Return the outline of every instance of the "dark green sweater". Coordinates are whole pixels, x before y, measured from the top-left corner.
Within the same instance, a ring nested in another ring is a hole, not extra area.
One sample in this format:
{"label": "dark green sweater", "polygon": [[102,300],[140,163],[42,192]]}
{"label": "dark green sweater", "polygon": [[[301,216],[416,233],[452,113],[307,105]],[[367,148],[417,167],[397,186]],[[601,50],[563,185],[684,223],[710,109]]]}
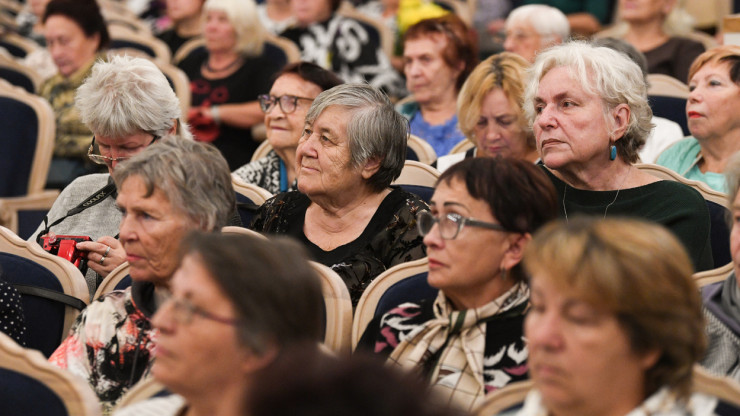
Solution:
{"label": "dark green sweater", "polygon": [[617,191],[593,191],[577,189],[569,185],[563,201],[566,184],[552,174],[549,170],[542,166],[555,186],[560,200],[559,213],[561,217],[565,217],[564,206],[569,218],[574,218],[578,213],[603,217],[606,207],[614,200],[614,204],[609,207],[607,215],[611,217],[619,216],[640,218],[661,224],[670,230],[684,245],[692,261],[696,271],[708,270],[714,267],[712,256],[710,236],[710,216],[705,200],[698,191],[678,182],[663,180],[639,187],[621,190],[617,196]]}

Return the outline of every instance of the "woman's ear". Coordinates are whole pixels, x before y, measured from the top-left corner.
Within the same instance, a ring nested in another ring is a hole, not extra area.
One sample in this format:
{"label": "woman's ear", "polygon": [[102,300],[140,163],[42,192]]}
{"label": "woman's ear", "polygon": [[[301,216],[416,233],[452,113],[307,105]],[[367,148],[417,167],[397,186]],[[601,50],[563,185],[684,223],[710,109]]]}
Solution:
{"label": "woman's ear", "polygon": [[169,129],[168,134],[173,135],[177,133],[178,131],[179,124],[179,120],[176,118],[174,119],[173,120],[173,124],[171,128]]}
{"label": "woman's ear", "polygon": [[611,111],[613,124],[612,139],[614,141],[618,140],[623,137],[629,126],[629,124],[631,113],[630,107],[626,104],[622,103],[617,106]]}
{"label": "woman's ear", "polygon": [[382,161],[383,160],[379,158],[375,157],[367,160],[362,168],[361,176],[362,174],[363,179],[367,180],[371,178],[379,169]]}
{"label": "woman's ear", "polygon": [[509,238],[509,248],[505,251],[501,266],[507,270],[511,270],[515,266],[520,263],[523,258],[524,252],[528,244],[532,239],[532,235],[529,233],[524,233],[520,234],[512,234]]}

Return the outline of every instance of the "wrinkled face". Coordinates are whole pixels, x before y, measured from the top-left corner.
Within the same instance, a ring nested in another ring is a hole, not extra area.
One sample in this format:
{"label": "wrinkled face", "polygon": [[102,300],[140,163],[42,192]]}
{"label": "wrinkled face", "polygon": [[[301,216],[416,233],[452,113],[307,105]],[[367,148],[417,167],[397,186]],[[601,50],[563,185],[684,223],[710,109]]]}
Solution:
{"label": "wrinkled face", "polygon": [[676,0],[619,0],[619,13],[622,19],[628,22],[638,22],[647,21],[655,19],[664,19],[670,12],[675,5]]}
{"label": "wrinkled face", "polygon": [[177,267],[177,258],[180,242],[187,232],[194,229],[194,222],[183,212],[172,204],[161,190],[155,188],[153,194],[146,198],[146,188],[142,178],[135,175],[126,179],[119,188],[116,203],[123,214],[119,230],[119,239],[125,249],[132,279],[166,285]]}
{"label": "wrinkled face", "polygon": [[60,74],[66,78],[89,63],[94,59],[99,43],[99,35],[95,33],[92,37],[87,37],[81,27],[74,21],[63,15],[53,15],[48,18],[44,27],[44,34],[46,41],[48,50]]}
{"label": "wrinkled face", "polygon": [[344,195],[354,191],[363,186],[364,180],[360,169],[352,166],[347,133],[347,126],[349,114],[346,109],[336,106],[331,106],[324,110],[316,119],[312,125],[307,125],[299,141],[296,154],[296,162],[298,189],[309,197],[323,196],[328,197]]}
{"label": "wrinkled face", "polygon": [[596,95],[584,91],[579,82],[572,78],[567,67],[557,67],[550,70],[540,81],[535,98],[534,106],[536,115],[533,124],[533,128],[536,139],[537,148],[545,165],[552,169],[568,168],[569,166],[586,165],[593,161],[601,159],[607,160],[610,141],[610,135],[604,114],[602,100]]}
{"label": "wrinkled face", "polygon": [[202,0],[166,0],[166,13],[169,18],[176,22],[186,19],[198,16],[200,14],[204,1]]}
{"label": "wrinkled face", "polygon": [[[286,114],[277,102],[265,115],[265,123],[267,131],[267,138],[274,149],[291,148],[295,149],[302,134],[305,123],[305,118],[311,104],[309,100],[298,100],[294,111]],[[314,99],[322,91],[316,84],[306,81],[296,74],[286,74],[279,77],[274,83],[270,91],[270,95],[276,97],[287,95]]]}
{"label": "wrinkled face", "polygon": [[307,26],[314,23],[325,21],[332,15],[331,4],[329,0],[291,0],[291,8],[298,25],[303,26]]}
{"label": "wrinkled face", "polygon": [[421,105],[438,102],[454,95],[456,91],[456,80],[462,70],[462,63],[460,68],[451,68],[442,57],[443,48],[447,45],[447,40],[443,35],[439,35],[429,36],[407,40],[404,45],[404,72],[407,79],[406,83],[409,90],[414,96],[415,100]]}
{"label": "wrinkled face", "polygon": [[[114,159],[123,158],[131,158],[145,149],[154,141],[154,137],[151,133],[142,132],[123,138],[115,138],[99,135],[95,135],[95,141],[100,155]],[[119,161],[111,161],[106,164],[109,172],[112,176],[112,174]]]}
{"label": "wrinkled face", "polygon": [[206,42],[206,46],[209,51],[233,51],[237,43],[236,32],[226,12],[219,10],[207,10],[204,30],[204,35]]}
{"label": "wrinkled face", "polygon": [[518,54],[530,63],[534,62],[536,54],[542,47],[542,37],[529,23],[514,23],[507,25],[504,46],[506,51]]}
{"label": "wrinkled face", "polygon": [[474,140],[478,149],[477,155],[483,157],[493,157],[498,156],[518,158],[524,158],[528,152],[526,133],[520,123],[520,115],[518,109],[510,101],[502,89],[497,88],[490,91],[484,98],[481,104],[481,113],[478,121],[474,128]]}
{"label": "wrinkled face", "polygon": [[740,193],[738,193],[732,205],[733,221],[730,238],[731,253],[736,275],[740,275],[739,270],[740,272]]}
{"label": "wrinkled face", "polygon": [[[640,403],[643,397],[629,398],[623,394],[625,385],[642,389],[645,371],[653,365],[655,357],[640,357],[632,351],[627,334],[613,313],[603,310],[580,299],[570,290],[563,290],[554,284],[548,275],[536,274],[531,277],[531,307],[525,322],[525,336],[528,341],[530,375],[542,397],[545,406],[554,414],[625,414]],[[626,407],[624,412],[614,411]]]}
{"label": "wrinkled face", "polygon": [[230,300],[223,293],[197,255],[191,254],[185,257],[172,279],[171,286],[172,298],[161,306],[153,318],[152,323],[159,331],[156,343],[155,356],[152,372],[157,379],[172,390],[187,397],[193,393],[202,394],[206,391],[227,387],[234,383],[243,383],[245,375],[239,362],[247,360],[250,354],[240,345],[235,325],[208,318],[197,312],[191,314],[182,307],[177,306],[177,302],[188,302],[199,310],[216,317],[233,321],[236,317],[236,313]]}
{"label": "wrinkled face", "polygon": [[[424,238],[429,262],[428,284],[439,289],[459,307],[465,306],[470,307],[473,300],[480,299],[482,293],[494,293],[497,276],[500,271],[505,252],[508,247],[509,233],[465,225],[454,240],[446,240],[441,237],[437,223]],[[451,213],[489,223],[499,223],[492,214],[487,203],[482,200],[474,199],[468,192],[464,182],[454,178],[449,184],[442,182],[438,184],[430,203],[430,211],[435,217],[440,218]],[[486,300],[491,302],[496,296],[491,294]]]}
{"label": "wrinkled face", "polygon": [[732,81],[729,75],[730,65],[726,63],[715,64],[710,62],[699,69],[689,81],[690,94],[686,106],[688,125],[693,136],[700,140],[704,139],[721,138],[740,129],[740,119],[736,115],[736,109],[740,108],[740,87]]}

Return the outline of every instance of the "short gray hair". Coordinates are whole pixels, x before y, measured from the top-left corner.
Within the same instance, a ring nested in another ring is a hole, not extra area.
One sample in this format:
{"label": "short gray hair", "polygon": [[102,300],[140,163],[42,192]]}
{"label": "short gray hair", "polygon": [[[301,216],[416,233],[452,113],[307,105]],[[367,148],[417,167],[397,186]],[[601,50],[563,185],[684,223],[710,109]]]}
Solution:
{"label": "short gray hair", "polygon": [[154,63],[146,59],[126,56],[113,56],[107,61],[100,60],[94,64],[90,75],[76,91],[75,103],[82,121],[94,134],[114,138],[124,138],[142,132],[147,132],[159,137],[167,136],[177,119],[178,123],[178,132],[183,138],[192,139],[188,127],[182,122],[180,102],[165,76]]}
{"label": "short gray hair", "polygon": [[639,66],[625,55],[607,47],[599,47],[583,41],[570,41],[544,51],[538,55],[533,66],[529,70],[529,80],[525,93],[524,110],[531,125],[535,120],[534,100],[541,80],[550,70],[559,67],[565,67],[569,69],[574,80],[580,83],[583,90],[589,93],[598,95],[602,99],[604,116],[609,126],[614,122],[607,114],[621,104],[627,104],[630,109],[630,117],[627,130],[621,140],[616,140],[615,144],[622,159],[633,164],[639,159],[638,151],[643,145],[652,128],[652,112],[647,99],[647,84]]}
{"label": "short gray hair", "polygon": [[541,36],[541,47],[545,47],[551,44],[556,43],[564,42],[570,37],[570,25],[564,13],[558,9],[547,5],[539,4],[532,4],[518,7],[511,11],[505,22],[507,29],[510,25],[524,23],[531,25],[534,30]]}
{"label": "short gray hair", "polygon": [[384,92],[367,84],[356,83],[339,85],[323,92],[316,97],[306,116],[306,125],[312,125],[322,112],[331,106],[338,106],[350,111],[344,113],[349,120],[347,124],[347,136],[352,164],[358,168],[371,159],[376,158],[381,161],[379,170],[368,180],[368,185],[378,192],[388,187],[400,174],[406,158],[406,146],[409,135],[408,121],[396,111]]}
{"label": "short gray hair", "polygon": [[162,191],[174,208],[184,213],[193,221],[195,228],[207,231],[219,230],[226,225],[235,207],[235,192],[232,186],[229,167],[219,150],[211,145],[185,139],[175,136],[168,136],[147,147],[144,151],[117,166],[113,173],[113,177],[118,188],[130,177],[135,176],[143,180],[146,188],[146,197],[150,197],[156,188]]}
{"label": "short gray hair", "polygon": [[208,11],[214,10],[223,11],[227,16],[236,33],[236,50],[241,53],[247,56],[257,56],[262,53],[267,36],[267,32],[260,21],[257,12],[257,7],[254,0],[207,0],[203,7],[203,18],[205,19]]}

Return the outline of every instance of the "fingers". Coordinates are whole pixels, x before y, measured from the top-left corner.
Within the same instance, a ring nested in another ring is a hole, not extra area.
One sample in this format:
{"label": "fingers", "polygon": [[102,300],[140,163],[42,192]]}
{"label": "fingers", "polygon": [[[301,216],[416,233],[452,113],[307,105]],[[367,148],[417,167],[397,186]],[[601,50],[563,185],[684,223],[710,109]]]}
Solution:
{"label": "fingers", "polygon": [[120,242],[116,239],[110,236],[104,236],[93,242],[81,242],[76,245],[78,249],[87,251],[88,267],[103,277],[107,276],[111,271],[126,261],[126,254]]}

